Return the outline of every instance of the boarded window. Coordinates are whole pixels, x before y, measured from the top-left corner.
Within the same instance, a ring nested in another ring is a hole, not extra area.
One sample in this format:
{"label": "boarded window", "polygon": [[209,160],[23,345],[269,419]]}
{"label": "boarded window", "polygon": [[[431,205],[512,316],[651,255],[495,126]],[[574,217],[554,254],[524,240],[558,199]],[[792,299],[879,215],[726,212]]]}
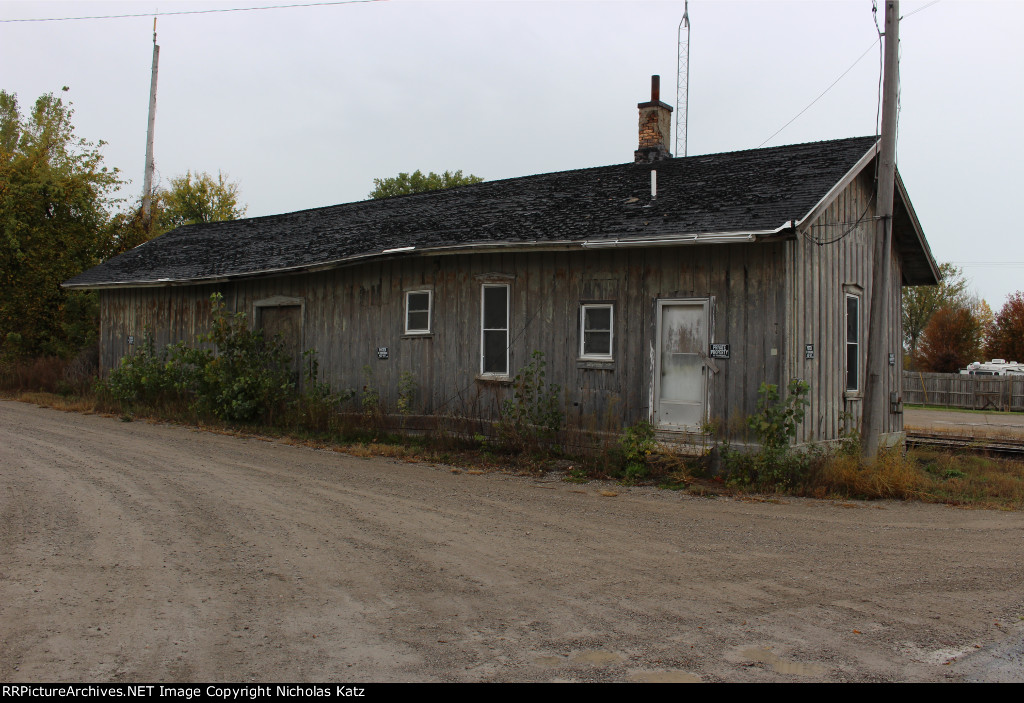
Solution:
{"label": "boarded window", "polygon": [[405,334],[428,334],[431,330],[432,295],[430,291],[411,291],[406,293],[406,315]]}
{"label": "boarded window", "polygon": [[482,299],[481,318],[482,322],[481,345],[481,374],[498,375],[508,375],[509,305],[509,286],[505,284],[484,284],[482,288]]}
{"label": "boarded window", "polygon": [[853,295],[846,295],[846,381],[845,390],[850,391],[859,391],[859,364],[860,356],[859,352],[860,340],[860,319],[859,314],[860,298]]}
{"label": "boarded window", "polygon": [[613,327],[613,304],[584,304],[581,311],[580,355],[582,358],[612,360]]}
{"label": "boarded window", "polygon": [[284,306],[276,306],[258,307],[258,326],[264,333],[265,338],[269,340],[280,338],[283,343],[283,348],[291,359],[291,371],[292,381],[298,385],[301,377],[302,343],[302,308],[298,305],[288,305]]}

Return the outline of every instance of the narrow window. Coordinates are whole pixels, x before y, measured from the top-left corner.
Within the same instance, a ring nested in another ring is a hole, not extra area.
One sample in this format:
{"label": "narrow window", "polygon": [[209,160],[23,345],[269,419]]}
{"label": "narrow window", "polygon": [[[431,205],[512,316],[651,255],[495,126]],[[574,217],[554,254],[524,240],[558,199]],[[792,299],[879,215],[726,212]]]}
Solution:
{"label": "narrow window", "polygon": [[846,295],[846,391],[859,391],[859,361],[860,323],[859,312],[860,298],[853,295]]}
{"label": "narrow window", "polygon": [[481,373],[489,375],[508,375],[509,286],[505,284],[484,284],[482,288],[482,302],[481,317],[482,323],[481,346]]}
{"label": "narrow window", "polygon": [[581,316],[580,357],[589,359],[612,360],[613,327],[613,304],[586,304],[582,306]]}
{"label": "narrow window", "polygon": [[432,296],[431,291],[411,291],[406,293],[406,315],[405,334],[429,334],[431,330],[431,314]]}

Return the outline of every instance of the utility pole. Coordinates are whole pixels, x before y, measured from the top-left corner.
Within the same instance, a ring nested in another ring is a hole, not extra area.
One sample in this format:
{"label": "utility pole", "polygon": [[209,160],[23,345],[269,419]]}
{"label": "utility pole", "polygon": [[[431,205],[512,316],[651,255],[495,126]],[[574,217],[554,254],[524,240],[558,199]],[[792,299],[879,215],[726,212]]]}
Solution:
{"label": "utility pole", "polygon": [[885,45],[881,134],[876,202],[877,206],[876,236],[872,264],[872,279],[868,336],[867,372],[862,421],[863,459],[870,460],[877,456],[884,419],[887,415],[884,378],[887,374],[887,354],[886,345],[889,338],[889,325],[888,314],[891,273],[892,231],[896,151],[896,123],[898,68],[898,42],[899,0],[885,0]]}
{"label": "utility pole", "polygon": [[156,20],[154,16],[153,31],[153,53],[147,136],[146,157],[144,176],[144,189],[142,203],[143,221],[148,230],[151,220],[151,206],[153,174],[155,169],[154,157],[153,155],[156,100],[159,48],[157,44]]}

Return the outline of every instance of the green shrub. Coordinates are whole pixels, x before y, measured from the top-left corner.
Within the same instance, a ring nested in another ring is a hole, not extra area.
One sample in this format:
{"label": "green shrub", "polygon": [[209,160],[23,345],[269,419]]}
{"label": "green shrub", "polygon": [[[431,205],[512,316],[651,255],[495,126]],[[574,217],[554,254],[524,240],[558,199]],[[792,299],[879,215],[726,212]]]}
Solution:
{"label": "green shrub", "polygon": [[538,450],[553,441],[565,423],[559,400],[561,389],[559,385],[545,383],[546,365],[543,353],[535,350],[531,355],[532,361],[521,369],[514,378],[512,383],[513,397],[504,401],[498,426],[498,431],[502,442],[507,448],[520,450],[528,448]]}
{"label": "green shrub", "polygon": [[175,375],[170,366],[168,349],[164,348],[157,353],[151,331],[147,328],[144,332],[141,344],[135,346],[134,352],[121,358],[119,365],[113,369],[106,380],[101,384],[114,400],[124,405],[140,404],[153,405],[164,400],[176,391],[174,379]]}
{"label": "green shrub", "polygon": [[205,348],[194,348],[182,342],[169,346],[158,352],[148,329],[144,335],[143,343],[135,353],[122,358],[121,363],[109,375],[102,388],[121,404],[138,404],[153,406],[177,400],[188,400],[197,412],[210,414],[228,422],[270,421],[294,390],[290,371],[291,359],[279,338],[267,340],[261,330],[249,330],[244,313],[227,313],[220,293],[211,296],[212,325],[210,331],[198,336],[197,341]]}
{"label": "green shrub", "polygon": [[812,456],[806,453],[794,452],[790,446],[804,417],[809,385],[798,379],[792,379],[788,385],[787,397],[784,401],[780,399],[777,385],[761,383],[756,413],[747,419],[748,426],[757,435],[761,449],[755,453],[745,453],[733,450],[726,443],[721,450],[722,460],[730,482],[734,484],[784,488],[800,484],[805,481]]}
{"label": "green shrub", "polygon": [[220,419],[231,422],[253,422],[259,420],[271,422],[275,411],[279,410],[286,398],[295,391],[291,375],[292,360],[280,338],[266,339],[263,331],[249,329],[245,313],[227,313],[221,294],[213,294],[211,300],[213,323],[209,332],[198,337],[199,343],[213,345],[213,349],[189,349],[182,345],[183,361],[194,369],[197,381],[196,400],[200,408],[211,412]]}
{"label": "green shrub", "polygon": [[397,408],[400,414],[404,416],[409,415],[412,410],[413,401],[416,393],[417,385],[414,375],[409,371],[403,371],[400,375],[398,387],[398,393]]}
{"label": "green shrub", "polygon": [[368,364],[363,367],[364,384],[360,401],[364,414],[371,416],[377,414],[380,410],[380,394],[375,385],[373,367]]}
{"label": "green shrub", "polygon": [[626,428],[619,442],[622,459],[622,469],[625,482],[632,483],[647,477],[648,473],[648,461],[656,446],[654,425],[645,420],[641,420]]}

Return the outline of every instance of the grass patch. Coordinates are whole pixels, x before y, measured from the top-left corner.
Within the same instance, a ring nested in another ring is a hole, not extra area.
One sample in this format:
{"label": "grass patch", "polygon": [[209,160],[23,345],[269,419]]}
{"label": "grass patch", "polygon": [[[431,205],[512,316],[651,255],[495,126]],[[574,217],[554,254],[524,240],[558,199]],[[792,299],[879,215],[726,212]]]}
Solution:
{"label": "grass patch", "polygon": [[[970,507],[1012,510],[1024,509],[1024,461],[992,457],[967,450],[945,451],[924,448],[884,453],[873,465],[862,465],[858,449],[810,451],[800,462],[800,475],[786,474],[783,481],[774,482],[772,472],[762,472],[765,479],[741,484],[728,481],[728,476],[712,475],[710,458],[683,457],[642,443],[642,454],[627,444],[608,442],[595,444],[589,453],[576,452],[573,456],[503,451],[481,437],[471,438],[448,429],[457,424],[449,418],[437,418],[435,428],[419,436],[388,431],[378,423],[368,423],[363,414],[334,414],[315,431],[298,424],[271,426],[228,422],[208,417],[200,419],[185,404],[175,407],[135,407],[131,419],[175,423],[242,437],[268,439],[340,452],[359,457],[377,457],[450,466],[470,475],[500,471],[531,476],[553,470],[565,471],[567,481],[581,483],[596,479],[611,479],[630,484],[644,484],[706,497],[725,495],[756,500],[774,500],[755,496],[793,495],[817,498],[870,500],[877,499],[913,500]],[[106,414],[115,417],[122,415],[121,405],[95,393],[67,394],[37,391],[6,392],[5,397],[70,412]],[[625,471],[625,454],[637,462],[643,456],[643,474]]]}
{"label": "grass patch", "polygon": [[906,452],[895,450],[883,453],[876,462],[865,466],[854,453],[833,453],[820,456],[812,464],[806,482],[794,492],[799,495],[864,499],[886,499],[913,500],[981,508],[1024,509],[1024,461],[994,457],[963,451],[940,451],[928,449],[914,449]]}

